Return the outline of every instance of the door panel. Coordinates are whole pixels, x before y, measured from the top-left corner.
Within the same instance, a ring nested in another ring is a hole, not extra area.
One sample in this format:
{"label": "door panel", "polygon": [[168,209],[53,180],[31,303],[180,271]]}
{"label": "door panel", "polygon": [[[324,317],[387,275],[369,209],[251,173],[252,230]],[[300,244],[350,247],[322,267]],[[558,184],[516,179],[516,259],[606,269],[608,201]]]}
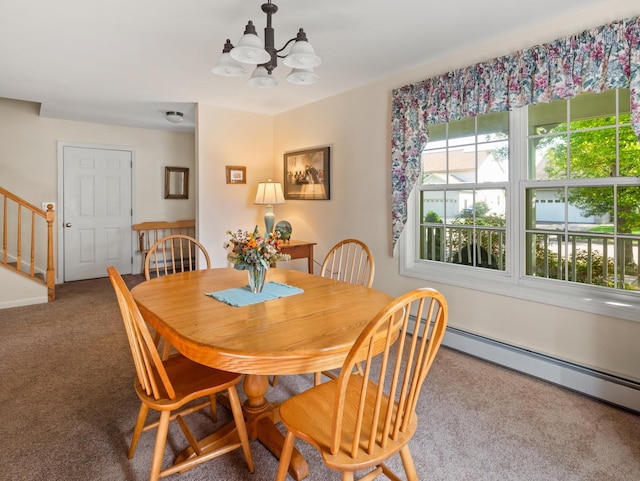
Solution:
{"label": "door panel", "polygon": [[64,282],[69,281],[101,277],[105,277],[107,265],[115,265],[122,275],[131,273],[131,223],[132,201],[131,191],[132,173],[132,152],[126,150],[65,146],[63,153],[63,186],[64,272]]}

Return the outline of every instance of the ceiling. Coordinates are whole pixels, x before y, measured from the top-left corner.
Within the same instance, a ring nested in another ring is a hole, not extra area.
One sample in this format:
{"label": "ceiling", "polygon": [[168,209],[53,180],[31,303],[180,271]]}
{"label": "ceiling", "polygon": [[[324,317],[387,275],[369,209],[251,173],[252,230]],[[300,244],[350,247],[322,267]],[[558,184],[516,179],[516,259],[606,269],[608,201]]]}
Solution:
{"label": "ceiling", "polygon": [[[289,69],[281,64],[273,73],[281,84],[274,89],[257,89],[247,86],[244,78],[226,78],[211,73],[227,37],[236,44],[248,20],[253,20],[262,39],[267,16],[260,9],[263,0],[81,0],[0,0],[0,97],[41,103],[41,116],[156,129],[193,130],[196,102],[272,115],[352,89],[393,73],[424,64],[447,53],[564,15],[608,2],[604,0],[539,0],[523,8],[522,2],[511,0],[451,0],[447,1],[401,0],[274,0],[280,9],[273,17],[277,49],[281,47],[302,27],[323,63],[316,69],[320,82],[310,86],[290,85],[285,79]],[[185,122],[175,125],[165,120],[164,111],[175,110],[185,113]]]}

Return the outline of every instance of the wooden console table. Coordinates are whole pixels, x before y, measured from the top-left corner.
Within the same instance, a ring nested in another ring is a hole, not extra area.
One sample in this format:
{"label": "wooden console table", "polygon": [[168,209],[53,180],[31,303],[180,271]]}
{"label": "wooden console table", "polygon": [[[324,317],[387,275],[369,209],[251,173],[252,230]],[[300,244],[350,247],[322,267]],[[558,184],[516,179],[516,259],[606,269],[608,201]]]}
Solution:
{"label": "wooden console table", "polygon": [[281,247],[282,253],[290,255],[292,260],[295,259],[308,258],[308,273],[312,274],[314,273],[313,258],[313,247],[318,243],[312,242],[291,240],[288,242],[282,242]]}

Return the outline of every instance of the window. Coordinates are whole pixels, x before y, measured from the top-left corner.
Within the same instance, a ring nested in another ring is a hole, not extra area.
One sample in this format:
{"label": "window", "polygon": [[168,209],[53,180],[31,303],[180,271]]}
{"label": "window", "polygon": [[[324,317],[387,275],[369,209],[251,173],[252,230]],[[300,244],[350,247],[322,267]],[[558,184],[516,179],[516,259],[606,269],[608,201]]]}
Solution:
{"label": "window", "polygon": [[501,270],[505,270],[505,222],[506,194],[508,183],[508,112],[469,118],[435,126],[430,129],[429,142],[422,155],[423,175],[420,191],[420,259]]}
{"label": "window", "polygon": [[[640,144],[630,125],[629,90],[619,89],[597,94],[582,94],[572,99],[533,105],[508,112],[483,115],[429,127],[429,141],[422,155],[422,176],[409,204],[409,223],[400,257],[403,274],[626,318],[636,318],[640,298]],[[622,311],[611,314],[612,305]]]}
{"label": "window", "polygon": [[528,150],[527,177],[524,187],[526,214],[526,275],[626,290],[639,290],[640,212],[640,145],[630,125],[629,90],[612,90],[599,94],[583,94],[571,100],[561,100],[551,103],[528,106]]}

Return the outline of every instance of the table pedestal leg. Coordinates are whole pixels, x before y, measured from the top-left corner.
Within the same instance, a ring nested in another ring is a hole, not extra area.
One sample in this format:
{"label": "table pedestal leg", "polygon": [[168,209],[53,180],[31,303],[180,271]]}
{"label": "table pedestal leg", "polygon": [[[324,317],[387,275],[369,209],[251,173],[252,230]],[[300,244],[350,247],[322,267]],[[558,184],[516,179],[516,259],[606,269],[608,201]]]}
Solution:
{"label": "table pedestal leg", "polygon": [[[243,406],[249,439],[257,439],[279,459],[284,441],[284,437],[275,424],[279,422],[278,406],[267,401],[265,397],[269,384],[267,376],[259,375],[245,375],[244,384],[244,391],[248,398]],[[308,476],[309,470],[305,459],[295,448],[288,471],[291,476],[298,481]]]}
{"label": "table pedestal leg", "polygon": [[[249,440],[257,439],[271,452],[279,459],[284,441],[284,436],[275,425],[280,421],[277,404],[268,402],[265,397],[269,386],[268,377],[260,375],[245,375],[244,382],[244,389],[247,399],[243,405],[243,409]],[[309,475],[308,464],[302,455],[294,448],[288,472],[296,481],[300,481]],[[199,441],[198,445],[202,451],[207,452],[218,447],[221,441],[221,434],[215,433]],[[194,455],[192,448],[187,448],[177,459],[185,459]],[[218,401],[230,410],[227,397],[219,396]],[[224,427],[218,432],[224,432],[224,437],[229,436],[228,427]],[[231,422],[229,425],[235,434],[235,426]]]}

